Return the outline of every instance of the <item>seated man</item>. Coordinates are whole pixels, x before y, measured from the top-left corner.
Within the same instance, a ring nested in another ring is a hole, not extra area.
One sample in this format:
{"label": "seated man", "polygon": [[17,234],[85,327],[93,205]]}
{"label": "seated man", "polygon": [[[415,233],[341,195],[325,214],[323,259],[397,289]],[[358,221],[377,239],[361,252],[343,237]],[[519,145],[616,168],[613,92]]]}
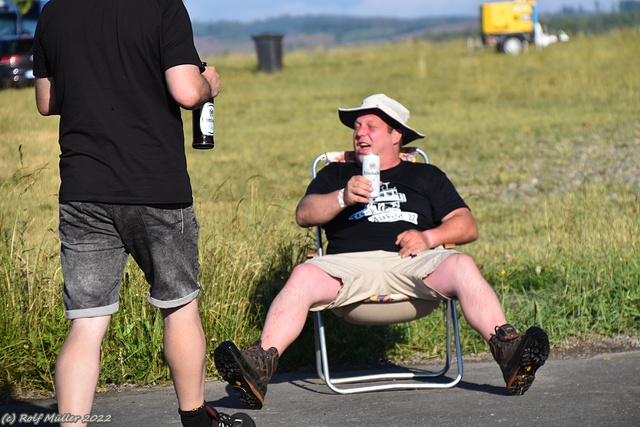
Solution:
{"label": "seated man", "polygon": [[[276,369],[278,358],[301,333],[309,311],[329,309],[361,301],[374,294],[402,294],[413,298],[440,299],[457,298],[467,321],[489,344],[492,354],[502,370],[508,393],[521,395],[531,386],[537,369],[545,363],[550,351],[547,334],[539,327],[532,327],[521,335],[508,323],[496,294],[483,277],[472,258],[456,251],[442,248],[445,243],[461,244],[474,241],[478,235],[476,224],[469,209],[445,174],[433,165],[400,161],[400,146],[424,136],[408,126],[409,112],[404,106],[382,94],[376,94],[365,99],[359,108],[339,109],[340,122],[353,129],[353,146],[356,153],[357,163],[332,163],[323,168],[309,186],[296,211],[296,221],[302,227],[323,226],[328,240],[327,255],[309,260],[295,267],[289,279],[271,304],[260,340],[242,352],[230,341],[223,342],[215,349],[214,360],[221,377],[233,386],[240,399],[254,407],[262,407],[268,383]],[[380,157],[381,187],[398,193],[399,206],[393,206],[393,215],[372,215],[391,208],[370,196],[373,189],[369,180],[361,175],[362,155],[376,152]]]}

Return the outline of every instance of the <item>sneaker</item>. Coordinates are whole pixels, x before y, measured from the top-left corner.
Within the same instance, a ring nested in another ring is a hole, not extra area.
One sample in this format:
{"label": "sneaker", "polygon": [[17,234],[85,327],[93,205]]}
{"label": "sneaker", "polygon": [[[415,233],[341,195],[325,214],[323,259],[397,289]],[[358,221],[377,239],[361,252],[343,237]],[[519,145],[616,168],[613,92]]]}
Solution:
{"label": "sneaker", "polygon": [[501,368],[506,385],[508,394],[513,395],[523,395],[528,389],[534,380],[537,369],[543,366],[549,355],[550,349],[548,337],[544,330],[536,326],[530,328],[523,334],[519,334],[512,325],[506,324],[495,328],[496,333],[491,335],[489,342],[492,354]]}
{"label": "sneaker", "polygon": [[244,413],[238,413],[231,415],[220,413],[215,409],[205,404],[205,408],[207,412],[212,419],[212,427],[255,427],[255,424],[252,418],[248,415]]}
{"label": "sneaker", "polygon": [[240,351],[233,342],[229,341],[222,342],[215,350],[214,357],[216,368],[224,380],[234,387],[237,397],[251,407],[262,408],[267,389],[267,385],[276,369],[279,355],[275,347],[265,351],[261,346],[261,341],[257,340],[249,349]]}

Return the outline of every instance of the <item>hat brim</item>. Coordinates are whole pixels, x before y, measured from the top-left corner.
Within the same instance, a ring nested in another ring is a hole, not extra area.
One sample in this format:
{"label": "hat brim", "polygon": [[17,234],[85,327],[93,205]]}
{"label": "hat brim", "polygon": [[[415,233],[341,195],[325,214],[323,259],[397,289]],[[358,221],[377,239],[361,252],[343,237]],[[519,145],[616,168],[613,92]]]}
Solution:
{"label": "hat brim", "polygon": [[366,114],[375,114],[395,129],[403,129],[403,133],[402,146],[417,139],[420,139],[426,136],[416,131],[410,127],[399,122],[391,117],[379,108],[357,108],[346,109],[338,108],[340,121],[346,126],[353,129],[355,125],[355,120],[359,117]]}

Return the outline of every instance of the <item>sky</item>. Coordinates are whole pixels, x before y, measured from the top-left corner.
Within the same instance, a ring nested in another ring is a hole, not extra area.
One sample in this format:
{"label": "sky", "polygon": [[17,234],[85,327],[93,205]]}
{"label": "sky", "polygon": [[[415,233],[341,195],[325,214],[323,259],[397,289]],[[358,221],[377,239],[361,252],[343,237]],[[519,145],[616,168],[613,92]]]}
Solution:
{"label": "sky", "polygon": [[[416,0],[183,0],[193,22],[202,22],[223,20],[247,22],[286,15],[296,16],[303,15],[341,15],[363,17],[383,17],[410,18],[455,15],[478,16],[481,0],[450,0],[438,1]],[[540,13],[557,12],[564,6],[583,9],[588,12],[594,12],[598,3],[600,11],[611,12],[613,7],[618,7],[618,0],[537,0]]]}

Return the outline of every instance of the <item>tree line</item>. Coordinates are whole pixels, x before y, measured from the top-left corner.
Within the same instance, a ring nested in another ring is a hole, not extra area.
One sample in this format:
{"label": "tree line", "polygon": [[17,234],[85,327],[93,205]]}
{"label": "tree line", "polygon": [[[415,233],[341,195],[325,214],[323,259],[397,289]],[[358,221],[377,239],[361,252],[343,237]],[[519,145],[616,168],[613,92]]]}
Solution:
{"label": "tree line", "polygon": [[[432,40],[439,40],[478,35],[480,24],[478,17],[470,16],[430,17],[411,19],[384,18],[380,17],[365,18],[317,15],[319,16],[284,16],[245,23],[232,21],[198,22],[193,23],[195,37],[209,37],[228,42],[243,42],[249,40],[253,34],[274,33],[288,35],[313,34],[330,34],[336,44],[360,42],[411,36],[415,36]],[[570,35],[579,33],[590,34],[594,33],[598,34],[621,28],[640,28],[640,13],[610,13],[608,14],[562,14],[543,16],[540,20],[550,33],[562,29]]]}

